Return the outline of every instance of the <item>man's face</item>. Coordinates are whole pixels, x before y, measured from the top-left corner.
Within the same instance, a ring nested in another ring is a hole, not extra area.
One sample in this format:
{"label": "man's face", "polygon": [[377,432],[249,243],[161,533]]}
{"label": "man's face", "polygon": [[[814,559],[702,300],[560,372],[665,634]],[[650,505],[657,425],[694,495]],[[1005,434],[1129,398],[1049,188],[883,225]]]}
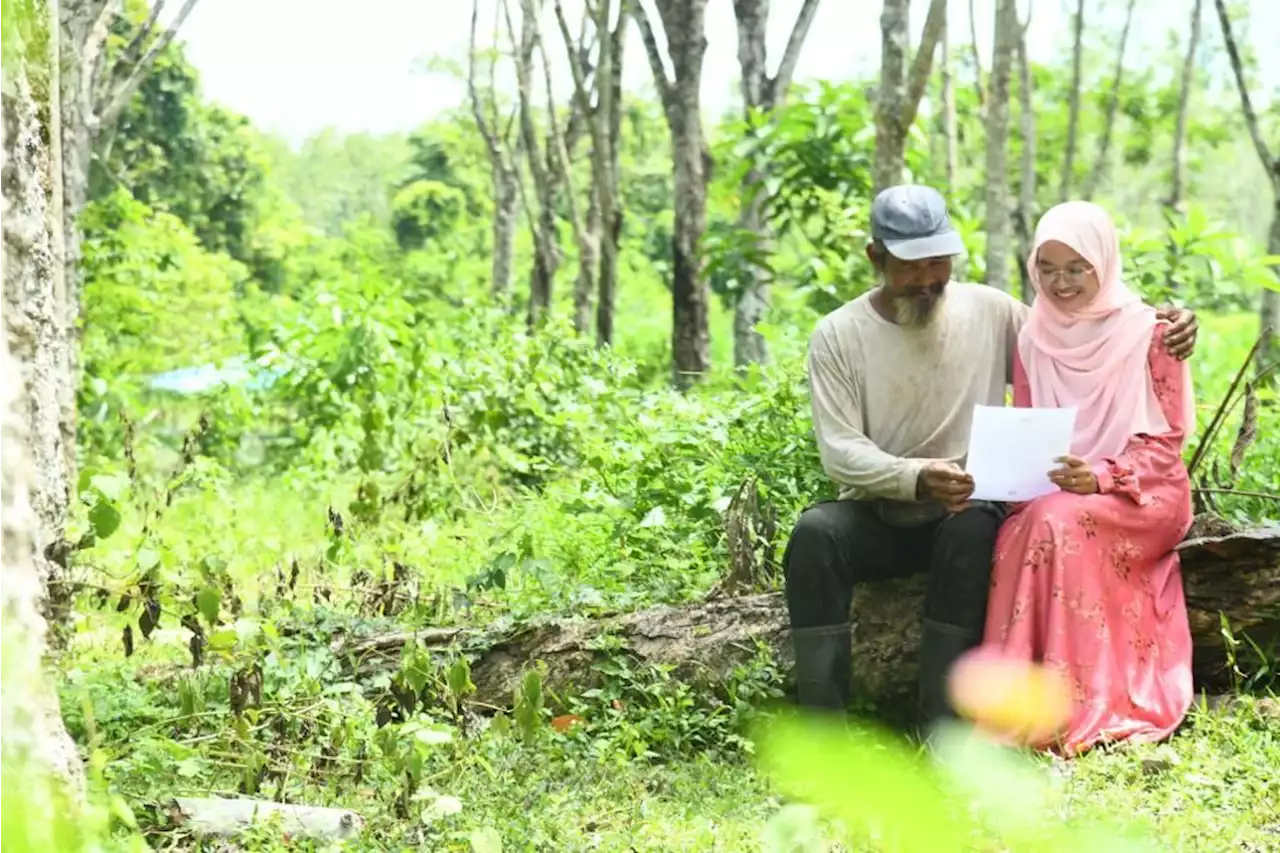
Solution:
{"label": "man's face", "polygon": [[952,269],[952,258],[947,256],[908,261],[897,258],[887,252],[881,257],[877,257],[872,247],[868,247],[868,254],[880,272],[888,304],[894,313],[896,322],[901,325],[923,325],[930,321],[951,277]]}

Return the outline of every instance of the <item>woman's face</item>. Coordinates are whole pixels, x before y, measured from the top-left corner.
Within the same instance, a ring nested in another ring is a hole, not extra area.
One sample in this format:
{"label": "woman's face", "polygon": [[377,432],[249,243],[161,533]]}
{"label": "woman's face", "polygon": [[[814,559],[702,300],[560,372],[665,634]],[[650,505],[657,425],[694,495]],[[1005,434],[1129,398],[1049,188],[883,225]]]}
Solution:
{"label": "woman's face", "polygon": [[1047,241],[1038,249],[1036,266],[1041,293],[1051,299],[1057,307],[1065,311],[1078,310],[1089,304],[1099,292],[1100,284],[1096,271],[1081,255],[1065,244],[1055,241]]}

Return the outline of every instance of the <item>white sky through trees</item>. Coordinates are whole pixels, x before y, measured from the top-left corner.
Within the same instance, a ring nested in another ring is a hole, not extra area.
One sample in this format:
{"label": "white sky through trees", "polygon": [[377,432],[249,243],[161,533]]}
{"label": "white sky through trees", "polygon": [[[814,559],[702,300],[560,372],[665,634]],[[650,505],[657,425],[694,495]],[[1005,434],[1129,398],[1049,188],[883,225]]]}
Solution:
{"label": "white sky through trees", "polygon": [[[438,112],[462,104],[465,87],[447,74],[425,71],[426,58],[465,60],[472,4],[467,0],[360,0],[359,4],[326,0],[201,0],[181,31],[189,59],[199,68],[206,95],[251,118],[261,128],[295,142],[327,127],[346,132],[411,130]],[[796,81],[817,78],[837,80],[874,73],[879,63],[879,2],[875,0],[823,0],[798,65]],[[736,106],[738,70],[732,0],[710,0],[703,89],[704,107],[711,117]],[[1264,105],[1280,86],[1280,52],[1262,49],[1280,39],[1280,0],[1248,0],[1249,23],[1240,30],[1256,63],[1255,98]],[[1139,0],[1128,64],[1145,63],[1168,49],[1172,30],[1185,40],[1191,0]],[[1035,0],[1028,46],[1034,60],[1047,61],[1070,51],[1071,31],[1067,0]],[[1090,0],[1085,30],[1094,48],[1115,43],[1125,4]],[[770,58],[777,63],[801,0],[774,0],[770,23]],[[626,87],[632,91],[652,93],[650,70],[633,26],[627,50]],[[989,67],[994,0],[974,0],[984,64]],[[968,0],[949,0],[955,42],[968,42]],[[1222,39],[1211,2],[1205,4],[1202,43],[1220,56]],[[556,64],[564,51],[550,14],[541,27]],[[927,9],[927,0],[912,0],[912,34],[917,40]],[[481,0],[481,42],[491,30],[493,0]],[[567,67],[554,67],[565,104],[570,82]],[[1215,62],[1215,75],[1226,83],[1227,65]],[[567,12],[576,13],[577,0],[565,0]],[[1109,48],[1103,61],[1109,74],[1113,59]],[[1023,15],[1029,0],[1020,0]]]}

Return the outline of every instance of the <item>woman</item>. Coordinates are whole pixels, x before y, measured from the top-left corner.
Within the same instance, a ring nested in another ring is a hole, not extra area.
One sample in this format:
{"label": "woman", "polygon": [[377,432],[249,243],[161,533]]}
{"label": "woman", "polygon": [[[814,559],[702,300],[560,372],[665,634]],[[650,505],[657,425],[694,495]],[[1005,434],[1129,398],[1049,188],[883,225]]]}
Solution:
{"label": "woman", "polygon": [[1077,407],[1072,452],[1049,477],[1061,490],[1016,508],[1001,530],[996,549],[984,643],[1003,657],[1042,663],[1064,675],[1074,697],[1070,721],[1051,743],[1038,743],[1072,756],[1101,741],[1164,739],[1180,724],[1192,700],[1191,642],[1176,546],[1184,537],[1192,519],[1189,477],[1182,460],[1183,445],[1194,426],[1194,405],[1188,368],[1160,346],[1156,313],[1122,283],[1118,234],[1106,211],[1088,202],[1071,202],[1054,207],[1040,220],[1028,266],[1038,296],[1018,340],[1013,391],[1017,407]]}

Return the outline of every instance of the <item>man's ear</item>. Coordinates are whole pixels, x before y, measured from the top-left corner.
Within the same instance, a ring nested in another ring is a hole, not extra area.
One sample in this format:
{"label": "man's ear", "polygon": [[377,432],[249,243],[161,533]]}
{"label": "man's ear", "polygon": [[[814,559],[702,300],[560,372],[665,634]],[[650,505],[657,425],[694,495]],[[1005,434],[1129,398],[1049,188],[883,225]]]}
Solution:
{"label": "man's ear", "polygon": [[878,255],[875,249],[874,243],[869,242],[866,246],[865,252],[867,257],[873,265],[879,268],[882,260]]}

